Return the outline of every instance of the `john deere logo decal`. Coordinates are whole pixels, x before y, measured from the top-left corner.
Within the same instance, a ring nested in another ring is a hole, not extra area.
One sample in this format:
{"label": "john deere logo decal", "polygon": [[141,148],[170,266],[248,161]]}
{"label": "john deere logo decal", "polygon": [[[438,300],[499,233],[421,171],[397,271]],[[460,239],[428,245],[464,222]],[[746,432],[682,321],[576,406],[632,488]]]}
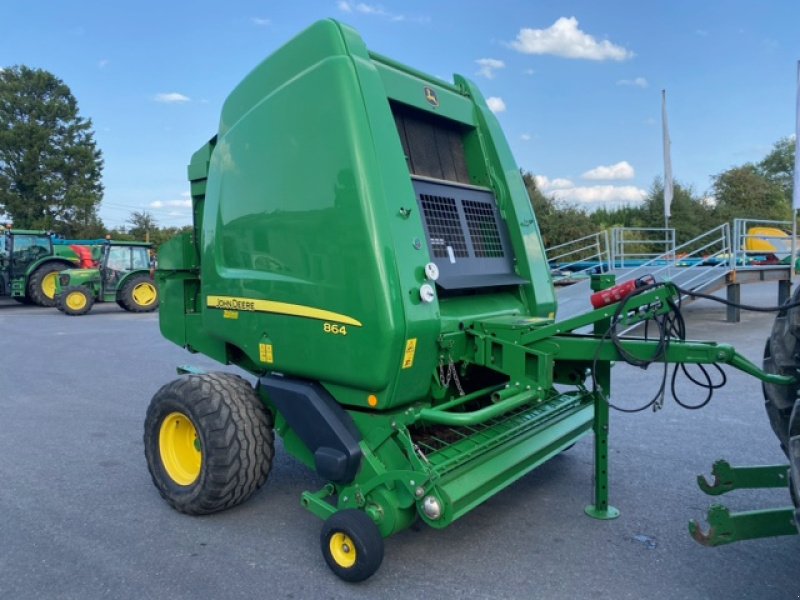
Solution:
{"label": "john deere logo decal", "polygon": [[435,91],[429,87],[425,87],[424,90],[425,98],[428,102],[430,104],[435,108],[439,107],[439,101]]}

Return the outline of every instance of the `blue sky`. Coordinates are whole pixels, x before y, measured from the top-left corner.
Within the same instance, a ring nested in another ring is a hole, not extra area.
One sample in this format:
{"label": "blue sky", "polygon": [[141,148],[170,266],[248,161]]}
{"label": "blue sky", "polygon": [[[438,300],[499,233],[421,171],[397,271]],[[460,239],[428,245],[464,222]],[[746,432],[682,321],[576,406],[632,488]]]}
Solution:
{"label": "blue sky", "polygon": [[79,101],[81,115],[93,119],[97,142],[105,156],[105,197],[99,213],[108,227],[124,224],[132,210],[149,210],[162,226],[190,223],[184,170],[191,154],[215,132],[222,101],[243,76],[267,55],[318,18],[335,17],[357,28],[370,49],[448,80],[455,71],[473,79],[492,102],[520,166],[538,175],[545,191],[591,208],[603,203],[635,202],[662,172],[660,90],[667,89],[674,178],[702,194],[710,188],[711,176],[732,166],[761,159],[778,139],[795,133],[796,62],[800,57],[800,3],[795,1],[598,1],[421,2],[328,0],[307,2],[205,1],[186,2],[28,1],[4,0],[0,22],[0,67],[19,64],[50,70],[67,83]]}

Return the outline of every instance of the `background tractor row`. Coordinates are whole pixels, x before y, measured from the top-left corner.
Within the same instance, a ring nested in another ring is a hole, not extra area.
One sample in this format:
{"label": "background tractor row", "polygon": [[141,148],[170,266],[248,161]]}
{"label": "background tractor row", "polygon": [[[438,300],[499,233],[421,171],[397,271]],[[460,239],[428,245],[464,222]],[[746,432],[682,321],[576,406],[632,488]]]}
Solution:
{"label": "background tractor row", "polygon": [[59,273],[55,285],[56,307],[69,316],[77,316],[87,314],[96,302],[109,302],[114,301],[122,308],[130,312],[149,312],[155,310],[159,305],[158,291],[153,278],[150,243],[134,242],[111,241],[92,248],[91,264],[78,269],[67,269]]}

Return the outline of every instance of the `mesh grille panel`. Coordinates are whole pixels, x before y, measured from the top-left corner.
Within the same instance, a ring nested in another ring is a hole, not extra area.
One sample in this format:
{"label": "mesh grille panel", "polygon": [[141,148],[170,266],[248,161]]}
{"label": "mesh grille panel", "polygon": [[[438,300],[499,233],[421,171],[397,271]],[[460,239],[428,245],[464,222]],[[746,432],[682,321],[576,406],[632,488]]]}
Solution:
{"label": "mesh grille panel", "polygon": [[467,257],[468,255],[464,234],[462,230],[455,199],[447,197],[424,194],[420,194],[420,200],[430,238],[430,244],[435,257],[448,257],[447,246],[451,247],[455,257]]}
{"label": "mesh grille panel", "polygon": [[496,222],[492,205],[486,202],[482,202],[464,199],[462,204],[474,252],[476,257],[499,258],[504,256],[503,248]]}

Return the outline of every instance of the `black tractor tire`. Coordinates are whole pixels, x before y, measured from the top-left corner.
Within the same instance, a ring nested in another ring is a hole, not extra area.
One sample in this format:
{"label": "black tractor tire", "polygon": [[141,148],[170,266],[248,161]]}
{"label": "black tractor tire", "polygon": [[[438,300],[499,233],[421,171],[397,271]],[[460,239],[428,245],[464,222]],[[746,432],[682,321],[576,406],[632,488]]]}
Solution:
{"label": "black tractor tire", "polygon": [[144,446],[147,463],[153,481],[161,496],[174,508],[180,512],[193,515],[210,514],[236,506],[248,498],[265,483],[270,472],[274,451],[273,416],[266,409],[251,385],[241,377],[226,373],[210,373],[182,377],[163,386],[154,396],[148,408],[144,426]]}
{"label": "black tractor tire", "polygon": [[67,286],[57,297],[57,306],[58,310],[69,316],[81,316],[90,312],[95,302],[94,293],[85,286],[77,285],[75,286]]}
{"label": "black tractor tire", "polygon": [[355,509],[346,509],[335,513],[326,520],[321,531],[320,541],[322,554],[330,569],[340,578],[349,582],[357,582],[364,581],[375,573],[382,563],[384,552],[384,543],[378,527],[365,512]]}
{"label": "black tractor tire", "polygon": [[795,404],[790,419],[787,446],[786,448],[790,463],[789,476],[789,486],[792,499],[795,506],[795,524],[800,532],[800,399]]}
{"label": "black tractor tire", "polygon": [[26,293],[27,297],[35,304],[40,306],[51,307],[56,306],[54,281],[52,288],[53,295],[49,295],[50,287],[44,284],[49,281],[48,277],[58,273],[68,268],[67,264],[56,262],[51,262],[42,265],[35,270],[29,278]]}
{"label": "black tractor tire", "polygon": [[[763,368],[767,373],[791,376],[797,376],[800,371],[800,307],[779,312],[774,322],[771,334],[765,346]],[[765,400],[766,411],[771,425],[785,453],[789,454],[788,448],[790,421],[800,390],[800,384],[778,385],[764,383],[762,387]],[[790,303],[800,302],[800,286],[798,286],[792,295]]]}
{"label": "black tractor tire", "polygon": [[137,275],[126,281],[119,293],[118,300],[118,304],[126,310],[130,312],[152,312],[158,308],[160,300],[155,282],[148,275]]}

